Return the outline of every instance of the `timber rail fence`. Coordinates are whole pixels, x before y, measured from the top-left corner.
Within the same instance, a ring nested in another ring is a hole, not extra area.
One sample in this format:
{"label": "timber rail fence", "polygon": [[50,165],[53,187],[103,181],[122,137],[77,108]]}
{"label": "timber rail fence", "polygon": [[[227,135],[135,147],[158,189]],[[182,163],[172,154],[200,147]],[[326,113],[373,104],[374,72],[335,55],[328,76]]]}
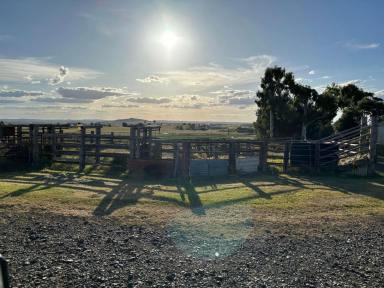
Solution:
{"label": "timber rail fence", "polygon": [[79,169],[83,170],[87,164],[95,165],[102,164],[112,165],[118,161],[132,170],[150,168],[156,170],[167,170],[166,176],[211,176],[241,173],[251,173],[277,167],[282,171],[287,172],[290,168],[301,167],[308,168],[318,171],[325,168],[333,167],[339,169],[348,169],[358,174],[369,174],[374,172],[376,162],[377,124],[374,119],[370,125],[354,127],[331,136],[315,141],[297,141],[289,139],[275,139],[255,140],[233,139],[159,139],[154,137],[153,133],[160,130],[160,126],[142,125],[132,125],[126,128],[126,132],[119,133],[113,132],[106,133],[102,125],[71,127],[67,125],[8,125],[0,126],[0,155],[5,158],[24,157],[25,161],[36,164],[44,159],[57,162],[75,163],[79,165]]}

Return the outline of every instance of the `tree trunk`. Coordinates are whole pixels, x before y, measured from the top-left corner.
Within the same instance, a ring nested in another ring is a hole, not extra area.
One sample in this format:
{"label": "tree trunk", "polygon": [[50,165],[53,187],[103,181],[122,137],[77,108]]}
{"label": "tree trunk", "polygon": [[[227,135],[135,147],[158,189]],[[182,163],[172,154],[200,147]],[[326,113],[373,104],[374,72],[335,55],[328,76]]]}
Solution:
{"label": "tree trunk", "polygon": [[301,137],[303,141],[306,141],[307,139],[307,122],[308,110],[307,103],[305,103],[304,106],[304,117],[302,125],[302,130]]}
{"label": "tree trunk", "polygon": [[272,109],[270,111],[270,138],[273,138],[274,136],[274,115]]}
{"label": "tree trunk", "polygon": [[307,124],[305,123],[302,124],[301,139],[305,141],[307,140]]}

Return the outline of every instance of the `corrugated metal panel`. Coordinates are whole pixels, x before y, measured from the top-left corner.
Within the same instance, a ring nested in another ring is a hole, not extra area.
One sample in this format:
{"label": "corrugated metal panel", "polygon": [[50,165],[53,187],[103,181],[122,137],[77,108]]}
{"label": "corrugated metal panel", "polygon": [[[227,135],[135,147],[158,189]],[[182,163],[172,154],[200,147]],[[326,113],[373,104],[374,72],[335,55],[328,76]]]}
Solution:
{"label": "corrugated metal panel", "polygon": [[255,157],[237,158],[236,161],[236,166],[238,173],[243,174],[253,173],[258,171],[259,161],[259,157]]}
{"label": "corrugated metal panel", "polygon": [[209,171],[208,167],[208,163],[207,160],[191,160],[190,163],[190,175],[193,176],[209,176],[208,171]]}
{"label": "corrugated metal panel", "polygon": [[208,163],[209,173],[210,176],[218,176],[227,175],[228,173],[228,161],[226,160],[207,160]]}
{"label": "corrugated metal panel", "polygon": [[228,161],[226,160],[191,160],[190,165],[190,175],[193,176],[218,176],[227,175],[228,173]]}

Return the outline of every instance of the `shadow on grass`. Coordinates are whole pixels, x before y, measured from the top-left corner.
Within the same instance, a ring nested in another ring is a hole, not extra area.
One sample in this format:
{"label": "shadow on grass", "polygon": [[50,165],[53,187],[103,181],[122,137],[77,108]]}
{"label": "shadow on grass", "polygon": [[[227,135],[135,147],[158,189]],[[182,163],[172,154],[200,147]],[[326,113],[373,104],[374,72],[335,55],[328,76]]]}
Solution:
{"label": "shadow on grass", "polygon": [[333,176],[310,177],[296,176],[300,179],[305,181],[309,181],[314,184],[323,186],[329,189],[347,194],[357,194],[375,198],[379,200],[384,200],[384,177],[380,175],[377,175],[373,177],[337,177]]}
{"label": "shadow on grass", "polygon": [[29,187],[19,189],[4,195],[0,196],[0,200],[9,197],[17,197],[32,192],[41,191],[49,189],[58,187],[62,188],[75,189],[79,191],[82,191],[105,194],[108,193],[96,188],[101,188],[110,187],[109,185],[105,185],[105,182],[97,179],[92,179],[85,181],[80,180],[82,176],[76,173],[57,173],[43,174],[31,172],[24,175],[26,177],[21,178],[17,176],[19,175],[9,176],[4,179],[0,178],[0,182],[30,185]]}
{"label": "shadow on grass", "polygon": [[[100,175],[97,169],[90,169],[84,173],[53,171],[37,171],[22,173],[0,174],[0,182],[4,182],[29,185],[28,186],[0,196],[0,200],[10,197],[19,197],[31,192],[46,190],[52,188],[66,188],[80,191],[97,193],[104,196],[92,213],[97,216],[109,215],[119,209],[137,204],[140,199],[168,203],[190,209],[195,215],[205,215],[206,209],[223,207],[258,199],[272,200],[274,196],[291,193],[304,189],[316,190],[316,189],[337,191],[348,194],[358,194],[376,198],[384,201],[384,177],[380,176],[368,178],[325,176],[279,175],[261,174],[245,177],[233,176],[218,178],[175,180],[144,179],[140,181],[133,177],[129,177],[118,171],[106,171],[109,173]],[[233,190],[236,197],[236,189],[242,189],[246,188],[255,193],[229,199],[224,195],[219,194],[228,190]],[[218,193],[210,203],[204,203],[201,198],[205,193]],[[114,177],[109,175],[116,173]]]}

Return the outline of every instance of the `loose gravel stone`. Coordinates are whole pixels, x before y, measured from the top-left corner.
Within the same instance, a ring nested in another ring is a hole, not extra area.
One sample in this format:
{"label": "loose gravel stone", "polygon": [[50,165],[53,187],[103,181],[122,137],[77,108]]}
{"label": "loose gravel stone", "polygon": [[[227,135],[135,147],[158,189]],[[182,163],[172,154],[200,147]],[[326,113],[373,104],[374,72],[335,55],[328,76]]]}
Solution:
{"label": "loose gravel stone", "polygon": [[155,226],[143,227],[123,225],[117,219],[96,217],[85,218],[52,214],[0,212],[0,251],[9,261],[12,287],[167,287],[384,287],[384,223],[378,220],[366,225],[357,226],[346,225],[335,228],[319,227],[318,233],[298,233],[293,229],[271,230],[267,229],[265,233],[252,234],[239,248],[230,255],[218,256],[208,259],[180,249],[180,245],[175,244],[166,229]]}

